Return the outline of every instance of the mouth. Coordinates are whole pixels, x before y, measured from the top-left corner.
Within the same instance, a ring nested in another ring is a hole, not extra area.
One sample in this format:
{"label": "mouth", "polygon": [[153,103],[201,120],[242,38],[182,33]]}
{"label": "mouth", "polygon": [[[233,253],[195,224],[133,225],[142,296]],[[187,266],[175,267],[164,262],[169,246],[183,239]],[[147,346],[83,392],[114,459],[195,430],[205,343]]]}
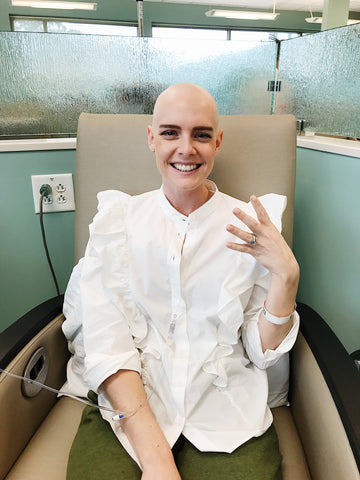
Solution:
{"label": "mouth", "polygon": [[202,165],[200,164],[185,164],[175,163],[171,163],[171,166],[175,168],[177,170],[183,172],[189,172],[193,171],[197,169]]}

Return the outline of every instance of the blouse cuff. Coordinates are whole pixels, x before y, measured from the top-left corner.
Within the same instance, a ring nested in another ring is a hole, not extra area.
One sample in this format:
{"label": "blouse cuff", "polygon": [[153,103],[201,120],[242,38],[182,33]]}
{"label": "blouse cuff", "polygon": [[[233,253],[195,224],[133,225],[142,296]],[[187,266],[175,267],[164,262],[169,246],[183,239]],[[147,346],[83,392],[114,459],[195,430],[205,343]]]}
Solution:
{"label": "blouse cuff", "polygon": [[266,369],[275,364],[282,355],[290,351],[296,340],[299,329],[300,321],[299,315],[295,311],[293,318],[293,326],[288,334],[277,348],[273,350],[268,349],[263,352],[261,342],[260,335],[257,322],[250,322],[247,326],[248,331],[247,332],[246,350],[252,362],[260,369]]}
{"label": "blouse cuff", "polygon": [[86,382],[93,391],[98,392],[101,385],[106,379],[120,370],[133,370],[140,373],[141,369],[139,356],[137,351],[132,352],[128,352],[120,354],[113,358],[106,358],[106,360],[102,354],[101,357],[93,355],[92,358],[92,366],[87,365],[87,362],[85,358],[85,367],[86,369],[84,377]]}

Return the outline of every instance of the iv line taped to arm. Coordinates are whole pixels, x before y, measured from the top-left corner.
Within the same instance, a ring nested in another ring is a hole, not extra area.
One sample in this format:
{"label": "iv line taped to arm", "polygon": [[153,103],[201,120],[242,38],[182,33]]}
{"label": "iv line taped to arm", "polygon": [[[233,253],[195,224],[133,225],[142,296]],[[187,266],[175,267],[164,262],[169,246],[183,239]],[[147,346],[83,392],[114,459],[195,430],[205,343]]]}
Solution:
{"label": "iv line taped to arm", "polygon": [[48,386],[30,378],[14,374],[0,368],[0,372],[11,377],[36,385],[53,393],[71,398],[82,403],[89,406],[94,407],[100,410],[104,410],[110,412],[115,415],[111,418],[114,420],[121,420],[132,416],[146,404],[147,400],[144,402],[139,404],[136,409],[127,412],[123,412],[107,407],[98,405],[90,401],[62,391]]}

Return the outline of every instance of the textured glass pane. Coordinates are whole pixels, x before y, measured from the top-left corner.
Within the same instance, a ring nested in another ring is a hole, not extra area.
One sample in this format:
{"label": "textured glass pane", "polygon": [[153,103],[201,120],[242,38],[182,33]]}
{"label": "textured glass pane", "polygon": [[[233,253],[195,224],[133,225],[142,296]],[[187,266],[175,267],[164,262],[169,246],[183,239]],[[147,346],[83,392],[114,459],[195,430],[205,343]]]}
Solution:
{"label": "textured glass pane", "polygon": [[27,33],[0,33],[0,49],[3,67],[0,71],[0,135],[22,134],[71,133],[76,132],[78,116],[83,111],[98,113],[150,113],[158,93],[171,84],[184,81],[197,83],[208,89],[217,99],[221,114],[270,113],[271,95],[267,90],[267,81],[273,79],[276,55],[276,45],[273,41],[244,51],[238,42],[209,42],[166,39]]}
{"label": "textured glass pane", "polygon": [[152,34],[153,38],[176,38],[180,39],[189,38],[193,38],[205,40],[205,39],[212,40],[227,40],[227,31],[224,29],[205,29],[197,28],[161,27],[152,27]]}
{"label": "textured glass pane", "polygon": [[283,32],[265,31],[255,31],[235,30],[231,30],[231,40],[238,41],[260,42],[261,41],[274,41],[274,39],[282,40],[287,39],[294,38],[300,35],[296,33]]}
{"label": "textured glass pane", "polygon": [[59,21],[47,21],[47,33],[72,33],[100,35],[112,35],[133,36],[137,36],[137,27],[133,26],[113,25],[108,24],[82,23]]}
{"label": "textured glass pane", "polygon": [[13,22],[13,30],[18,32],[22,31],[27,32],[44,32],[44,23],[42,20],[28,19],[15,19]]}
{"label": "textured glass pane", "polygon": [[360,137],[360,25],[355,25],[322,32],[304,37],[282,42],[281,46],[279,72],[278,79],[282,81],[281,90],[277,95],[275,113],[292,113],[299,119],[305,119],[305,128],[321,133],[354,137]]}

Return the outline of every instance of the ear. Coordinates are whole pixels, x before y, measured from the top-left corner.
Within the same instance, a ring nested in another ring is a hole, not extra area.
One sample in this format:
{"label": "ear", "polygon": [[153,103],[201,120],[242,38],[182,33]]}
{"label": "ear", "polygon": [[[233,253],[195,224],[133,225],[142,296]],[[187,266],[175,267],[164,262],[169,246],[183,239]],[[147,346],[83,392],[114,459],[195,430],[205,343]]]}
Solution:
{"label": "ear", "polygon": [[154,141],[154,137],[153,133],[152,126],[149,125],[147,130],[148,140],[148,144],[149,148],[153,153],[155,150]]}
{"label": "ear", "polygon": [[223,131],[224,130],[220,129],[217,134],[216,140],[216,144],[215,148],[216,154],[220,151],[223,138]]}

